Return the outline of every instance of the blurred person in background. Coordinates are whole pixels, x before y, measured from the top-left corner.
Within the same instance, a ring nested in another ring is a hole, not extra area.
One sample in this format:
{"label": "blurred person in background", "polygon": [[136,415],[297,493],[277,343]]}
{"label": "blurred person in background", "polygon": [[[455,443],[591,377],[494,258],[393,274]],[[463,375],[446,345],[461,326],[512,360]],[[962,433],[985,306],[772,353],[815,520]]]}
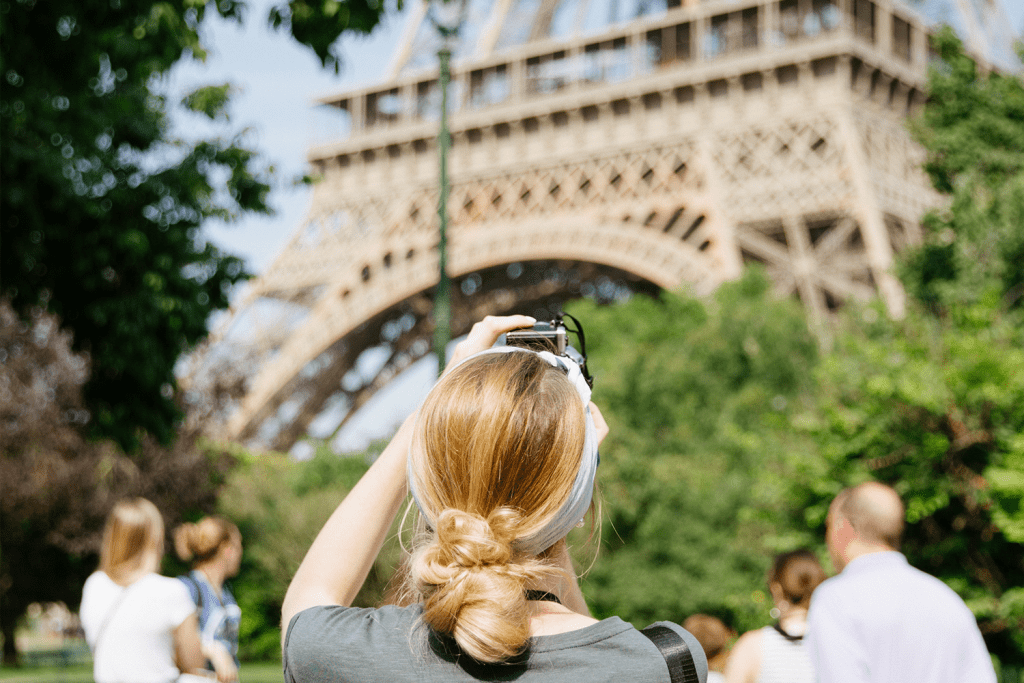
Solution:
{"label": "blurred person in background", "polygon": [[725,680],[723,675],[724,669],[730,653],[728,646],[730,642],[736,635],[735,631],[727,626],[721,619],[707,614],[693,614],[682,623],[683,628],[693,634],[704,649],[708,662],[708,683],[721,683]]}
{"label": "blurred person in background", "polygon": [[899,551],[905,518],[904,504],[894,489],[881,483],[867,482],[841,492],[830,505],[826,526],[826,540],[834,567],[840,573],[823,584],[816,593],[809,613],[807,645],[818,683],[995,683],[997,677],[975,617],[960,597],[943,582],[911,566]]}
{"label": "blurred person in background", "polygon": [[238,575],[242,554],[241,535],[236,525],[220,517],[208,516],[196,523],[181,524],[174,532],[175,549],[181,560],[192,563],[192,572],[178,577],[186,586],[199,614],[199,628],[203,653],[207,660],[207,666],[215,671],[220,683],[231,683],[238,680],[238,641],[241,612],[226,580]]}
{"label": "blurred person in background", "polygon": [[191,674],[202,674],[203,665],[195,606],[181,581],[157,574],[163,556],[164,526],[162,516],[153,503],[142,498],[119,502],[108,516],[103,536],[99,569],[88,578],[84,587],[79,617],[94,659],[94,676],[96,683],[167,683],[173,681],[203,680]]}
{"label": "blurred person in background", "polygon": [[730,655],[725,671],[725,683],[814,683],[813,670],[803,642],[807,624],[808,609],[813,591],[826,579],[824,571],[815,555],[810,550],[800,549],[776,556],[769,573],[768,587],[775,606],[770,612],[777,623],[744,634],[737,642]]}

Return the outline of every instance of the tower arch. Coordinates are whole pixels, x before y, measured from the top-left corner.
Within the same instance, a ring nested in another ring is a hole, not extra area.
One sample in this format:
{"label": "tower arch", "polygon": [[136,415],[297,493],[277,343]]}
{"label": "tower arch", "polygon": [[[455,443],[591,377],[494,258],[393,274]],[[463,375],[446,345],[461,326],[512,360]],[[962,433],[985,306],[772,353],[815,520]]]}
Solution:
{"label": "tower arch", "polygon": [[[474,46],[456,56],[451,118],[450,275],[457,281],[454,334],[484,314],[511,312],[583,295],[582,285],[604,279],[610,291],[688,289],[702,296],[755,262],[765,267],[779,294],[798,296],[819,328],[842,302],[879,295],[895,316],[902,311],[902,291],[890,268],[897,251],[920,240],[922,214],[941,202],[920,168],[925,155],[906,130],[905,117],[922,106],[927,83],[927,20],[904,0],[747,0],[736,3],[643,2],[644,13],[593,23],[588,13],[561,13],[559,0],[538,0],[530,17],[512,10],[518,0],[478,0]],[[288,448],[332,401],[348,402],[349,413],[429,348],[431,294],[437,280],[437,71],[431,59],[430,35],[412,26],[392,74],[385,82],[323,98],[320,112],[343,117],[348,135],[323,138],[308,151],[312,171],[319,176],[307,218],[270,268],[253,281],[204,349],[193,356],[185,383],[197,387],[228,359],[238,371],[241,397],[223,410],[221,435],[261,447]],[[363,379],[354,376],[367,350],[382,347],[382,358]]]}

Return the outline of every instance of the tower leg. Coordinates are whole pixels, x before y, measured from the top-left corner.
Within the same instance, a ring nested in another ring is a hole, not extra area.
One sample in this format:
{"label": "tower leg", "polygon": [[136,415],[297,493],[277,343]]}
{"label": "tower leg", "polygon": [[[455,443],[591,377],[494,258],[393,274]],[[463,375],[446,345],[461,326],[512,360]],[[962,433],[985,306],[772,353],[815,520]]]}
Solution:
{"label": "tower leg", "polygon": [[873,185],[871,169],[859,134],[849,111],[836,111],[835,116],[838,132],[855,197],[854,214],[859,222],[867,253],[868,263],[873,277],[890,316],[899,319],[905,315],[905,293],[900,282],[892,271],[893,253],[888,233]]}

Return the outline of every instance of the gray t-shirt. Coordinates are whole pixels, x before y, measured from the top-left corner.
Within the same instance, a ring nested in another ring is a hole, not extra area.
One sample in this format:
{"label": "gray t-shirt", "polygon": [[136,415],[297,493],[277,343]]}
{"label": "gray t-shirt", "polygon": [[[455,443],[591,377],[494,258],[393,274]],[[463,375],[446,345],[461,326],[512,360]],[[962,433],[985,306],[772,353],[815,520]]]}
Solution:
{"label": "gray t-shirt", "polygon": [[[284,648],[284,672],[287,683],[402,683],[409,680],[421,683],[450,683],[478,681],[515,681],[519,683],[574,683],[640,681],[654,683],[671,682],[665,660],[655,645],[631,625],[615,616],[575,631],[533,638],[528,651],[511,663],[485,666],[458,654],[454,644],[434,636],[420,619],[421,605],[405,607],[387,606],[375,609],[326,606],[312,607],[296,615],[289,625]],[[707,661],[697,639],[677,625],[660,621],[684,638],[693,655],[700,683],[707,679]]]}

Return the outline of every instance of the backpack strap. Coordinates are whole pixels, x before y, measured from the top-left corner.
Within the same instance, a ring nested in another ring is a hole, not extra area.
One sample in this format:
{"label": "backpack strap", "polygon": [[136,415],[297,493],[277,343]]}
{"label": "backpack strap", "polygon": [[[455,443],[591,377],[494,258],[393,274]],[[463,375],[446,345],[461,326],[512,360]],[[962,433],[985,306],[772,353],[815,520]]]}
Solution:
{"label": "backpack strap", "polygon": [[652,641],[659,650],[666,661],[672,683],[701,683],[698,676],[690,648],[680,635],[670,628],[656,624],[639,631],[645,636]]}
{"label": "backpack strap", "polygon": [[194,577],[190,574],[180,575],[179,579],[194,588],[197,596],[197,600],[196,602],[199,613],[202,614],[204,604],[203,601],[203,591]]}
{"label": "backpack strap", "polygon": [[93,658],[95,659],[99,651],[99,647],[107,630],[114,616],[122,605],[135,583],[123,587],[121,592],[109,610],[102,623],[98,631],[92,647]]}

